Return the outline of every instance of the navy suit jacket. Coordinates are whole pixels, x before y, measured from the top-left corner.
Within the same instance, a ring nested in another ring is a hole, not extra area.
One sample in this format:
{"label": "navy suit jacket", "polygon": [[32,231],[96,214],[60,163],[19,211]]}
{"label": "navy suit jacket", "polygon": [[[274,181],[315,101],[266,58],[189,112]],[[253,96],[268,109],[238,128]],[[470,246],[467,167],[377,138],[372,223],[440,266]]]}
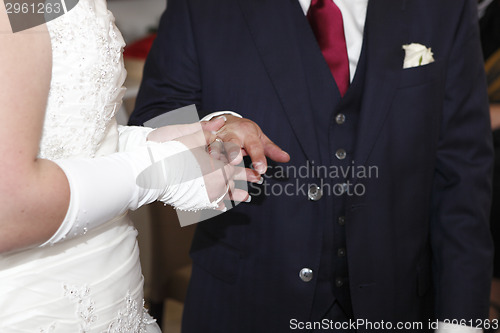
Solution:
{"label": "navy suit jacket", "polygon": [[[423,321],[425,330],[429,319],[464,319],[468,325],[476,325],[476,319],[487,318],[492,252],[488,223],[492,153],[486,90],[478,32],[475,0],[369,0],[363,46],[364,67],[363,95],[353,154],[357,166],[377,167],[378,175],[354,180],[366,189],[365,194],[346,196],[345,223],[350,292],[354,317],[371,321]],[[130,124],[141,124],[157,115],[195,102],[201,115],[220,110],[233,110],[256,122],[270,138],[291,155],[291,166],[299,167],[312,162],[335,166],[331,143],[324,139],[312,114],[321,111],[333,123],[334,113],[330,106],[341,100],[335,84],[297,0],[169,0],[157,37],[146,63],[143,81]],[[303,187],[318,180],[310,175],[299,180],[268,176],[260,192],[252,186],[253,200],[198,226],[192,249],[194,268],[186,306],[183,326],[184,332],[288,332],[291,320],[304,321],[322,319],[312,311],[316,278],[305,284],[298,276],[303,266],[318,271],[325,223],[335,223],[332,212],[335,196],[325,195],[318,201],[309,201]],[[403,70],[403,45],[413,42],[432,47],[435,63]],[[292,195],[277,192],[288,184]],[[358,327],[358,332],[369,331],[368,327]]]}

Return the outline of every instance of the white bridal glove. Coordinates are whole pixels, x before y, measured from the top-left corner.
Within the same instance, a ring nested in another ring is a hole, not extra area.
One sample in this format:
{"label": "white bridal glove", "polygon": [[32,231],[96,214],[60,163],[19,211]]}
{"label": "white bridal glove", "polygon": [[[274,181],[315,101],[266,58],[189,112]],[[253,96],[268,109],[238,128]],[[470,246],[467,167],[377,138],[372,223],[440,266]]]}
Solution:
{"label": "white bridal glove", "polygon": [[66,159],[54,161],[65,173],[69,182],[71,195],[69,207],[65,219],[55,234],[41,246],[43,246],[84,234],[88,231],[124,213],[129,209],[134,210],[144,205],[158,200],[182,210],[215,209],[226,193],[229,179],[233,174],[233,167],[222,162],[211,159],[205,150],[206,140],[202,131],[171,141],[161,143],[144,141],[151,129],[142,129],[120,128],[120,148],[121,152],[98,158]]}

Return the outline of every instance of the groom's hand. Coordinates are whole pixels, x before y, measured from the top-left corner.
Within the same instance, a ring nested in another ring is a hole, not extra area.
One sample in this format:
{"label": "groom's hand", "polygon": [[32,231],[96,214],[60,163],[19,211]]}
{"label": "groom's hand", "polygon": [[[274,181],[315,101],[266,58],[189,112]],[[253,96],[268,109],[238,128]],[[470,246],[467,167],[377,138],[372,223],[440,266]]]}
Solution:
{"label": "groom's hand", "polygon": [[[222,141],[232,143],[224,147],[230,160],[236,159],[235,162],[240,163],[242,156],[248,155],[251,159],[253,168],[260,174],[265,174],[267,167],[266,157],[277,162],[285,163],[290,160],[289,154],[284,151],[267,137],[256,123],[246,118],[240,118],[226,114],[226,123],[217,131],[217,135]],[[239,149],[241,149],[241,155]]]}

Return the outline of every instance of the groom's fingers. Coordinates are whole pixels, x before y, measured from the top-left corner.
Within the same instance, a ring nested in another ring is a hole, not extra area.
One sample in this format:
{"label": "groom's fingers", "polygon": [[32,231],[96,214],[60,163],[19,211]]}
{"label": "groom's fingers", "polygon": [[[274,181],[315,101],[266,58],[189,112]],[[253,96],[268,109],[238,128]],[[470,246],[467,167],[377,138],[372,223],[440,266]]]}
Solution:
{"label": "groom's fingers", "polygon": [[226,123],[218,132],[217,135],[224,141],[232,144],[227,149],[227,153],[230,160],[233,163],[239,162],[242,157],[242,147],[251,158],[254,165],[259,173],[264,173],[267,166],[264,149],[259,137],[261,132],[259,127],[253,122],[247,119],[243,119],[228,115]]}
{"label": "groom's fingers", "polygon": [[282,163],[285,163],[290,161],[290,155],[273,142],[264,134],[262,134],[262,141],[264,145],[264,149],[265,155],[274,161]]}
{"label": "groom's fingers", "polygon": [[288,162],[290,158],[288,154],[282,150],[265,135],[257,124],[250,120],[243,118],[239,118],[228,115],[226,123],[219,131],[217,135],[225,141],[231,142],[235,145],[230,148],[229,159],[233,155],[237,153],[241,156],[245,153],[250,156],[253,168],[261,174],[265,173],[267,166],[266,156],[278,162]]}
{"label": "groom's fingers", "polygon": [[234,138],[229,140],[229,142],[224,142],[224,151],[228,159],[229,163],[233,165],[237,165],[241,163],[243,159],[242,151],[240,141]]}
{"label": "groom's fingers", "polygon": [[252,168],[260,174],[264,174],[267,169],[267,162],[264,147],[260,139],[260,137],[256,136],[247,136],[244,140],[243,146],[246,152],[250,156],[252,163]]}
{"label": "groom's fingers", "polygon": [[227,145],[226,153],[229,159],[232,164],[236,164],[240,163],[243,158],[243,152],[250,156],[252,163],[252,167],[260,174],[264,174],[267,168],[267,163],[263,144],[261,142],[258,136],[252,135],[248,135],[241,138],[235,136],[234,134],[226,132],[223,136],[225,141],[229,139],[229,145]]}

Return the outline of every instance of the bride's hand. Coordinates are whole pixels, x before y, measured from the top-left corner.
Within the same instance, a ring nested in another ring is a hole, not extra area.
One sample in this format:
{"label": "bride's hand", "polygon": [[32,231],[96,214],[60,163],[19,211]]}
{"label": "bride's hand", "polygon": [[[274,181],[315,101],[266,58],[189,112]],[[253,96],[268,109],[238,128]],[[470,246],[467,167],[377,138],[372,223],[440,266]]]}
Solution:
{"label": "bride's hand", "polygon": [[[149,133],[147,141],[163,142],[174,140],[179,141],[188,147],[197,160],[203,175],[208,196],[211,202],[215,201],[220,202],[219,209],[223,209],[224,205],[222,199],[237,201],[249,201],[249,195],[247,191],[235,188],[234,184],[234,180],[241,180],[253,182],[259,182],[260,176],[253,170],[235,166],[242,159],[241,152],[237,158],[228,159],[226,151],[240,151],[239,147],[227,147],[233,143],[223,143],[216,137],[216,133],[224,126],[226,119],[225,115],[210,120],[192,124],[174,125],[166,126],[158,128]],[[188,180],[191,177],[187,175]]]}
{"label": "bride's hand", "polygon": [[208,128],[211,131],[199,131],[192,134],[174,139],[185,145],[195,157],[200,167],[204,180],[208,196],[211,202],[220,201],[219,209],[223,209],[224,205],[222,199],[228,199],[239,202],[248,200],[249,196],[248,192],[244,190],[235,188],[234,180],[240,180],[247,181],[247,170],[243,167],[232,165],[231,161],[228,160],[224,154],[222,154],[214,158],[213,154],[209,154],[209,147],[215,143],[217,139],[214,128],[223,126],[224,121],[217,120],[214,122],[208,122]]}
{"label": "bride's hand", "polygon": [[224,126],[226,117],[221,116],[216,118],[209,121],[205,121],[188,124],[174,125],[164,126],[156,129],[149,133],[147,139],[148,141],[163,142],[170,141],[174,139],[189,135],[202,130],[210,132],[215,132],[219,130]]}

